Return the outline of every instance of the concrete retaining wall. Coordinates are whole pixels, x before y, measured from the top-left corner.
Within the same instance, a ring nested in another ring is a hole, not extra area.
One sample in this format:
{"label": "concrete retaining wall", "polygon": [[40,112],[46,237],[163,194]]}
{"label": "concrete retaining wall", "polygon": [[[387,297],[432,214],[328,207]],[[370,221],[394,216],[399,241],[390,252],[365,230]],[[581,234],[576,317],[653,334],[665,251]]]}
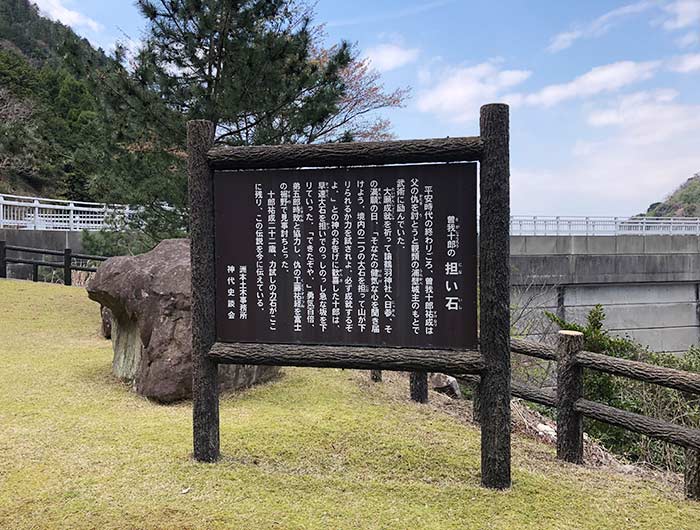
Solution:
{"label": "concrete retaining wall", "polygon": [[[71,232],[30,230],[0,229],[0,240],[4,240],[9,245],[21,246],[33,248],[63,251],[66,248],[70,248],[77,253],[83,252],[82,237],[82,232]],[[10,264],[8,268],[8,277],[22,279],[30,279],[32,274],[32,267],[28,265]],[[46,256],[42,258],[39,254],[8,252],[10,256],[15,257],[19,256],[25,259],[42,259],[56,261],[60,258]]]}
{"label": "concrete retaining wall", "polygon": [[700,343],[700,239],[696,236],[520,236],[511,238],[512,266],[512,292],[515,316],[520,316],[518,328],[533,339],[544,339],[553,329],[541,312],[546,309],[570,320],[584,322],[587,314],[595,304],[602,304],[606,312],[606,327],[618,335],[627,335],[656,351],[682,352]]}

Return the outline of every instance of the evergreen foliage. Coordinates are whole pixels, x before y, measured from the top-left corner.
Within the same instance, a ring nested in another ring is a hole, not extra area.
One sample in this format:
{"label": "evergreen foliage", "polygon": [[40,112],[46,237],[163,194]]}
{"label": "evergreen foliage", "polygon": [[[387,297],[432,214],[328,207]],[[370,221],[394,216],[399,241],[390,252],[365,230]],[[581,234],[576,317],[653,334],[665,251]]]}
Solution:
{"label": "evergreen foliage", "polygon": [[119,44],[112,58],[96,49],[66,26],[43,18],[28,0],[0,0],[0,192],[34,193],[52,197],[129,204],[141,207],[128,236],[105,235],[91,240],[100,252],[133,252],[152,247],[163,238],[181,236],[187,232],[186,120],[209,119],[217,125],[217,142],[238,145],[378,139],[389,138],[389,123],[375,114],[380,109],[401,106],[407,91],[385,92],[370,65],[346,41],[324,50],[321,28],[312,24],[313,11],[302,0],[138,0],[137,6],[149,23],[142,47],[132,56]]}

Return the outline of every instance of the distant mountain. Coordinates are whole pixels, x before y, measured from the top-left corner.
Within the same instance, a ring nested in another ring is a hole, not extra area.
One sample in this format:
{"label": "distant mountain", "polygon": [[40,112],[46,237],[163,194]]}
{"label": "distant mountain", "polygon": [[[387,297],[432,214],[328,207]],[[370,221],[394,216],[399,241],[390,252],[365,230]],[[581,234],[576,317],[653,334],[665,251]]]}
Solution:
{"label": "distant mountain", "polygon": [[690,178],[676,190],[664,201],[651,204],[646,212],[646,216],[653,217],[700,217],[700,173],[696,173],[693,177]]}
{"label": "distant mountain", "polygon": [[27,0],[0,0],[0,193],[41,194],[77,200],[96,199],[95,184],[98,176],[104,174],[110,163],[105,146],[109,146],[110,123],[114,116],[107,107],[106,90],[97,80],[120,66],[102,51],[94,49],[88,41],[75,34],[69,27],[42,17],[35,5]]}
{"label": "distant mountain", "polygon": [[41,16],[36,5],[28,0],[0,0],[0,48],[22,54],[33,66],[40,66],[49,61],[61,62],[66,58],[66,54],[78,52],[94,66],[106,66],[110,60],[102,50],[95,50],[87,40],[79,36],[69,27]]}

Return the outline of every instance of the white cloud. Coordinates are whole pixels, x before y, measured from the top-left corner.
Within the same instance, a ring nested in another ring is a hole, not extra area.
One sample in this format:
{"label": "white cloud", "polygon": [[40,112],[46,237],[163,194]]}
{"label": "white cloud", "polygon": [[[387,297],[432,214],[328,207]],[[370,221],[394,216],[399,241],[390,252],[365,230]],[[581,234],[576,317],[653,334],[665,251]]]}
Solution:
{"label": "white cloud", "polygon": [[589,110],[587,121],[596,140],[577,142],[573,149],[573,158],[559,167],[521,168],[513,172],[514,211],[518,213],[536,213],[582,215],[628,215],[641,212],[651,203],[662,199],[700,169],[700,154],[697,149],[700,139],[700,105],[687,105],[677,101],[678,94],[673,90],[658,90],[621,96],[601,107]]}
{"label": "white cloud", "polygon": [[406,48],[396,44],[382,44],[375,47],[369,48],[366,52],[366,56],[369,60],[373,68],[381,72],[385,72],[399,68],[415,61],[419,54],[419,50],[415,48]]}
{"label": "white cloud", "polygon": [[469,67],[454,67],[444,69],[439,76],[429,76],[440,80],[434,86],[423,91],[419,96],[417,106],[420,111],[435,113],[453,122],[463,122],[471,120],[478,116],[480,106],[487,102],[499,99],[504,90],[509,89],[523,82],[531,75],[531,71],[521,70],[501,70],[496,61],[488,61]]}
{"label": "white cloud", "polygon": [[671,60],[668,67],[673,71],[679,73],[691,73],[700,70],[700,54],[686,54]]}
{"label": "white cloud", "polygon": [[63,0],[32,0],[38,6],[42,13],[49,17],[73,28],[80,27],[88,28],[94,32],[100,32],[104,27],[93,19],[77,11],[68,8],[63,4]]}
{"label": "white cloud", "polygon": [[700,22],[700,0],[676,0],[663,7],[669,18],[663,23],[663,27],[668,30],[673,30],[684,29]]}
{"label": "white cloud", "polygon": [[676,44],[681,48],[688,48],[694,46],[700,42],[700,33],[691,31],[676,39]]}
{"label": "white cloud", "polygon": [[621,19],[647,11],[655,7],[658,3],[648,0],[642,0],[637,2],[619,7],[606,13],[584,26],[568,31],[557,34],[552,38],[547,50],[553,53],[561,51],[570,47],[578,40],[584,38],[592,38],[601,36],[608,32]]}
{"label": "white cloud", "polygon": [[593,96],[602,93],[615,91],[630,84],[650,79],[662,63],[658,61],[641,62],[624,61],[596,67],[567,83],[549,85],[534,93],[528,94],[510,94],[506,98],[512,105],[525,104],[549,107],[570,99]]}

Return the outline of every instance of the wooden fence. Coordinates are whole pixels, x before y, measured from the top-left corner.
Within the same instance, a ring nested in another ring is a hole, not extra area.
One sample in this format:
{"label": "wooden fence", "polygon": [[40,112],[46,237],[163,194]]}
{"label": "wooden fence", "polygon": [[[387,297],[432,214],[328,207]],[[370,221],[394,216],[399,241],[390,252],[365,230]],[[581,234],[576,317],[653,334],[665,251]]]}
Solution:
{"label": "wooden fence", "polygon": [[[106,261],[107,257],[83,254],[73,253],[71,249],[67,248],[62,251],[46,249],[39,249],[19,246],[7,245],[5,241],[0,241],[0,278],[7,278],[7,268],[8,264],[18,264],[31,265],[33,271],[32,278],[34,282],[39,281],[40,267],[46,267],[56,269],[62,269],[64,272],[64,285],[72,285],[72,271],[96,272],[97,268],[73,263],[74,260],[97,261]],[[28,259],[17,256],[13,257],[8,256],[8,252],[27,254],[35,254],[39,255],[41,259]],[[44,260],[43,256],[53,256],[62,257],[63,259],[59,261],[48,261]]]}
{"label": "wooden fence", "polygon": [[[559,331],[557,348],[545,344],[515,338],[511,339],[511,351],[523,355],[557,362],[557,390],[553,391],[514,381],[510,384],[512,396],[557,409],[557,459],[581,465],[583,457],[583,418],[587,417],[686,448],[686,458],[684,478],[686,498],[700,501],[700,430],[630,412],[586,399],[583,394],[583,368],[591,369],[647,383],[656,384],[690,394],[700,394],[700,374],[610,356],[583,350],[583,334],[573,331]],[[479,380],[479,375],[465,375],[457,378],[462,382],[474,386]],[[488,421],[488,418],[479,418],[477,396],[475,406],[475,419]]]}

